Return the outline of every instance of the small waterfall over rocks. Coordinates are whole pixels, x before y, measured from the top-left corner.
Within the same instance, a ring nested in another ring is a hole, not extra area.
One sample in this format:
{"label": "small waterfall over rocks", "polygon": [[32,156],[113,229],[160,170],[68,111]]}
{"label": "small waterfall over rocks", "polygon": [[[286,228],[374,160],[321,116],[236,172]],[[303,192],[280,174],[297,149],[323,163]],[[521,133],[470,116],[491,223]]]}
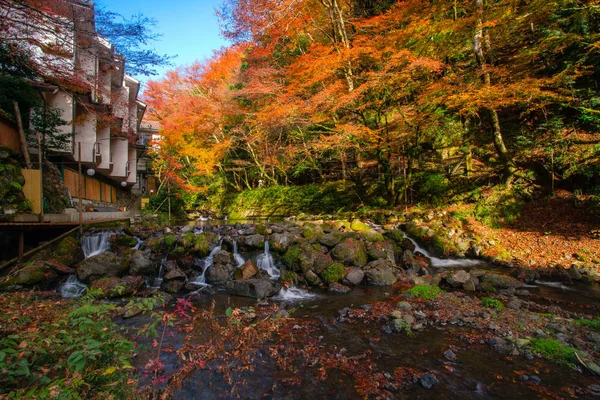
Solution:
{"label": "small waterfall over rocks", "polygon": [[280,271],[275,265],[272,255],[270,254],[269,243],[268,241],[265,241],[264,253],[257,257],[257,267],[266,271],[272,279],[276,279],[280,277]]}
{"label": "small waterfall over rocks", "polygon": [[75,298],[80,297],[85,291],[88,286],[77,279],[76,275],[70,275],[67,280],[59,289],[62,297],[66,299]]}
{"label": "small waterfall over rocks", "polygon": [[237,265],[237,267],[241,267],[245,262],[244,258],[239,254],[237,246],[237,240],[236,238],[233,242],[233,256],[235,261]]}
{"label": "small waterfall over rocks", "polygon": [[432,256],[429,252],[420,246],[414,239],[410,237],[405,235],[405,237],[413,243],[415,247],[415,252],[420,252],[426,257],[430,259],[432,267],[444,268],[453,267],[463,267],[476,266],[482,264],[482,260],[466,259],[443,259]]}
{"label": "small waterfall over rocks", "polygon": [[102,253],[110,249],[110,238],[116,234],[116,231],[103,231],[95,234],[85,235],[81,238],[82,248],[85,258],[88,258]]}

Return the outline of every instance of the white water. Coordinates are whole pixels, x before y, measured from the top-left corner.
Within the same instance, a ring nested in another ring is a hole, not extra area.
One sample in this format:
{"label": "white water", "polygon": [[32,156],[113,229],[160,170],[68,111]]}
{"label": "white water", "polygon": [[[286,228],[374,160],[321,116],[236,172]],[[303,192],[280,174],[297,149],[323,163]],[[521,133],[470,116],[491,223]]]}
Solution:
{"label": "white water", "polygon": [[238,253],[237,244],[237,240],[234,240],[233,243],[233,256],[236,262],[238,268],[242,266],[245,262],[244,258]]}
{"label": "white water", "polygon": [[275,266],[274,261],[269,249],[269,242],[265,240],[265,246],[264,253],[257,257],[257,267],[266,271],[272,279],[276,279],[280,277],[280,273],[279,269]]}
{"label": "white water", "polygon": [[103,231],[99,233],[94,235],[87,235],[82,237],[82,248],[84,253],[85,259],[102,253],[106,251],[110,248],[110,238],[117,233],[113,231]]}
{"label": "white water", "polygon": [[428,251],[419,246],[417,242],[413,239],[405,235],[405,237],[413,243],[415,247],[415,252],[419,252],[431,260],[431,266],[436,267],[463,267],[474,266],[482,264],[482,260],[466,259],[441,259],[430,255]]}
{"label": "white water", "polygon": [[311,293],[306,290],[298,288],[294,286],[287,288],[282,288],[278,294],[272,298],[273,300],[293,302],[303,300],[315,299],[315,298],[319,297],[318,295]]}
{"label": "white water", "polygon": [[63,298],[75,298],[81,296],[85,291],[87,286],[83,283],[79,281],[75,275],[70,275],[67,280],[59,289],[60,293]]}
{"label": "white water", "polygon": [[207,270],[211,267],[213,263],[214,257],[221,249],[222,242],[220,242],[218,246],[214,248],[208,256],[204,260],[204,268],[201,275],[196,277],[193,281],[189,282],[199,286],[206,287],[211,285],[206,283],[206,277],[205,277]]}

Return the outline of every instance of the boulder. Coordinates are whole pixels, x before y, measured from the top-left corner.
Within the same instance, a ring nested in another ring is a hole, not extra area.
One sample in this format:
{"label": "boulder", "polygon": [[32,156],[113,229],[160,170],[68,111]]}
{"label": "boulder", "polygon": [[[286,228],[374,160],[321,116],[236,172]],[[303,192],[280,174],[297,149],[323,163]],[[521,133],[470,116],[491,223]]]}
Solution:
{"label": "boulder", "polygon": [[367,243],[366,247],[368,256],[370,260],[375,260],[382,259],[393,264],[395,263],[394,250],[392,243],[385,241],[378,241],[374,242]]}
{"label": "boulder", "polygon": [[496,289],[514,289],[521,288],[525,285],[522,282],[516,279],[509,276],[490,273],[486,273],[479,278],[482,286],[490,286]]}
{"label": "boulder", "polygon": [[284,255],[283,257],[283,261],[286,266],[293,271],[298,272],[304,272],[312,268],[316,259],[321,253],[320,251],[316,251],[308,242],[302,242],[290,247]]}
{"label": "boulder", "polygon": [[78,279],[86,283],[105,277],[123,276],[128,271],[129,267],[128,262],[115,254],[110,252],[105,252],[83,260],[76,268]]}
{"label": "boulder", "polygon": [[290,234],[284,233],[274,233],[270,236],[269,245],[270,243],[270,248],[279,253],[282,254],[286,252],[288,248],[293,242],[293,238]]}
{"label": "boulder", "polygon": [[360,268],[353,267],[355,268],[348,268],[347,267],[345,276],[343,282],[346,284],[352,285],[356,286],[361,284],[362,283],[365,276],[365,275],[364,271]]}
{"label": "boulder", "polygon": [[259,272],[257,268],[254,264],[249,258],[248,260],[246,260],[244,264],[235,271],[235,276],[234,276],[236,280],[245,280],[253,278]]}
{"label": "boulder", "polygon": [[361,267],[367,264],[367,253],[364,244],[359,240],[352,238],[344,238],[331,252],[331,254],[334,259],[338,260],[347,265],[351,265]]}
{"label": "boulder", "polygon": [[338,283],[330,283],[328,289],[329,293],[340,294],[347,294],[350,290],[350,288],[342,284]]}
{"label": "boulder", "polygon": [[134,250],[131,254],[130,258],[129,275],[156,276],[156,270],[155,265],[143,252],[138,250]]}
{"label": "boulder", "polygon": [[384,236],[380,233],[372,229],[367,229],[362,231],[361,230],[360,234],[366,242],[383,242],[384,240]]}
{"label": "boulder", "polygon": [[85,259],[84,254],[82,249],[81,242],[77,239],[73,237],[69,236],[61,240],[57,246],[54,252],[54,257],[60,262],[68,266],[73,266],[78,263]]}
{"label": "boulder", "polygon": [[392,285],[397,282],[397,278],[393,270],[388,266],[382,264],[374,268],[367,270],[365,274],[366,280],[369,285],[379,286],[383,286]]}
{"label": "boulder", "polygon": [[227,287],[230,292],[236,295],[260,299],[270,297],[277,294],[281,288],[279,283],[264,279],[251,279],[247,280],[237,280],[228,282]]}

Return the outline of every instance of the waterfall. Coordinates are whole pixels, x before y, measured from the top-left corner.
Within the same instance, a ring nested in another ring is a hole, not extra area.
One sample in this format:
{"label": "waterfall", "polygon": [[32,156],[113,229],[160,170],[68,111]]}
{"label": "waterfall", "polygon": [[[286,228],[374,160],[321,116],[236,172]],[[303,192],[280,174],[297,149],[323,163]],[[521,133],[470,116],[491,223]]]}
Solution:
{"label": "waterfall", "polygon": [[265,241],[264,253],[257,257],[257,267],[264,270],[268,273],[270,277],[274,279],[279,278],[281,272],[275,266],[273,258],[269,250],[269,242]]}
{"label": "waterfall", "polygon": [[415,247],[415,252],[420,252],[426,257],[430,259],[432,267],[464,267],[480,265],[482,262],[481,260],[467,259],[442,259],[432,256],[428,251],[424,249],[413,239],[405,235],[405,237],[413,243]]}
{"label": "waterfall", "polygon": [[242,266],[245,262],[244,258],[238,253],[237,243],[237,239],[236,238],[233,242],[233,256],[236,262],[238,268]]}
{"label": "waterfall", "polygon": [[70,298],[75,298],[81,296],[85,291],[87,286],[83,283],[79,281],[75,275],[70,275],[66,281],[59,289],[62,297],[67,299]]}
{"label": "waterfall", "polygon": [[110,248],[110,238],[116,233],[113,231],[103,231],[93,235],[86,235],[81,238],[83,253],[84,251],[85,259],[102,253],[106,251]]}
{"label": "waterfall", "polygon": [[201,275],[194,279],[196,280],[189,282],[203,287],[210,286],[206,283],[206,279],[205,275],[210,266],[212,266],[214,257],[221,249],[222,241],[221,239],[218,246],[214,248],[208,256],[204,260],[204,268]]}
{"label": "waterfall", "polygon": [[318,295],[311,293],[306,290],[298,288],[293,286],[286,288],[282,288],[278,294],[272,298],[275,300],[284,301],[288,301],[290,302],[302,300],[313,299],[318,297]]}

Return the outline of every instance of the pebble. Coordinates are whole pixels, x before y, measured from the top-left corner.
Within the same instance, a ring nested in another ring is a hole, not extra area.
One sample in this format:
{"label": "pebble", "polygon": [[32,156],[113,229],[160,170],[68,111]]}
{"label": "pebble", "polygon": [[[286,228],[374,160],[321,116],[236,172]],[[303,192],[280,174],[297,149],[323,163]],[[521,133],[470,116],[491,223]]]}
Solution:
{"label": "pebble", "polygon": [[437,378],[433,375],[430,373],[426,373],[428,374],[424,374],[419,380],[419,383],[426,389],[430,389],[439,382]]}

